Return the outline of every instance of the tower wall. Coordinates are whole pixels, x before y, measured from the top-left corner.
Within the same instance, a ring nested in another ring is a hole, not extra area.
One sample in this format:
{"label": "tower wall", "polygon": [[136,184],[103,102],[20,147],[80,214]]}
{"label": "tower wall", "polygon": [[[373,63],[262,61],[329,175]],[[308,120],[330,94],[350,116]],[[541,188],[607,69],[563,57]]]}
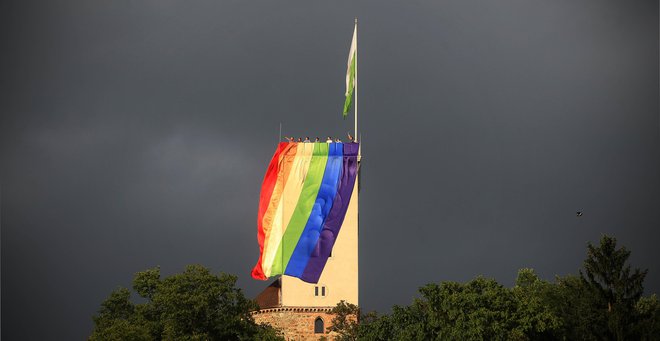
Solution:
{"label": "tower wall", "polygon": [[[282,307],[333,307],[342,300],[359,306],[358,286],[358,181],[356,181],[349,206],[346,215],[332,251],[332,255],[328,260],[317,285],[304,282],[297,278],[288,276],[282,276],[281,303]],[[315,296],[315,287],[319,287],[319,294]],[[325,296],[322,296],[322,287],[325,287]]]}
{"label": "tower wall", "polygon": [[[359,306],[358,246],[359,226],[358,216],[359,212],[359,175],[355,182],[350,201],[343,223],[333,247],[331,257],[329,257],[317,284],[306,283],[297,278],[284,275],[277,281],[273,282],[258,298],[261,310],[253,312],[253,317],[257,323],[266,323],[280,330],[283,334],[286,340],[334,340],[336,335],[326,331],[331,325],[333,317],[330,311],[342,300]],[[323,322],[323,332],[319,333],[315,332],[315,321],[320,318]],[[325,286],[325,296],[321,293]],[[317,296],[315,287],[319,288]],[[361,157],[358,153],[358,163]]]}
{"label": "tower wall", "polygon": [[[328,333],[326,329],[330,326],[333,317],[329,312],[330,308],[299,307],[295,308],[275,308],[262,310],[253,314],[254,322],[269,324],[282,332],[286,341],[316,341],[324,338],[328,340],[334,340],[337,333]],[[324,321],[324,329],[323,333],[314,333],[314,323],[319,316]]]}

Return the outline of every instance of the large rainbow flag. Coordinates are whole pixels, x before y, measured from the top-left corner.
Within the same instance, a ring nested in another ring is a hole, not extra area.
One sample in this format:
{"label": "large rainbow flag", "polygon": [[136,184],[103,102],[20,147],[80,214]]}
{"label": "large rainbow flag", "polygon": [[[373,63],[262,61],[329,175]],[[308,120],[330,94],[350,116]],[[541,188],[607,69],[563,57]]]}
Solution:
{"label": "large rainbow flag", "polygon": [[258,215],[258,241],[261,255],[252,271],[252,278],[264,280],[273,276],[283,274],[299,278],[310,283],[317,283],[323,270],[342,225],[356,180],[358,165],[357,159],[359,143],[284,143],[279,144],[270,162],[263,181],[261,190]]}

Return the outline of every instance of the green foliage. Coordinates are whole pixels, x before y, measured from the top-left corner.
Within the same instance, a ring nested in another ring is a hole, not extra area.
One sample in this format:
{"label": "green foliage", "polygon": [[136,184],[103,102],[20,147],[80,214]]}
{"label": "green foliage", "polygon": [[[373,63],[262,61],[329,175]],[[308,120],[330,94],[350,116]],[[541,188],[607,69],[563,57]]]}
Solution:
{"label": "green foliage", "polygon": [[334,340],[341,341],[349,341],[358,340],[359,325],[358,320],[360,316],[360,311],[357,305],[346,302],[342,300],[329,312],[334,315],[330,327],[328,327],[328,332],[336,332],[337,336]]}
{"label": "green foliage", "polygon": [[418,321],[423,322],[409,334],[417,339],[438,340],[451,339],[474,340],[506,340],[511,338],[510,332],[514,326],[513,317],[516,305],[511,292],[493,280],[479,277],[465,284],[461,284],[454,282],[444,282],[439,285],[433,284],[420,288],[421,298],[415,299],[412,306],[414,314],[420,317]]}
{"label": "green foliage", "polygon": [[606,339],[605,333],[606,329],[606,317],[603,308],[603,303],[596,294],[581,280],[579,276],[570,275],[565,277],[558,277],[547,294],[546,298],[548,306],[559,316],[562,322],[561,332],[556,334],[562,338],[569,340],[602,340]]}
{"label": "green foliage", "polygon": [[161,279],[160,268],[150,269],[136,274],[133,283],[133,289],[147,302],[140,304],[133,304],[130,300],[130,291],[126,289],[117,289],[102,303],[98,315],[94,316],[95,328],[90,340],[272,340],[281,339],[275,330],[268,326],[256,324],[249,312],[258,308],[254,302],[245,298],[240,289],[235,288],[237,277],[222,273],[218,276],[211,274],[209,270],[199,265],[191,265],[182,273]]}
{"label": "green foliage", "polygon": [[[579,274],[556,278],[554,282],[543,281],[530,269],[520,269],[514,288],[506,288],[492,279],[478,277],[466,283],[446,282],[427,284],[419,289],[419,295],[409,306],[393,306],[391,314],[381,315],[374,312],[363,315],[357,306],[342,301],[330,312],[335,315],[327,331],[336,333],[336,339],[344,341],[367,340],[658,340],[660,333],[660,302],[656,296],[643,297],[643,282],[648,270],[633,269],[627,263],[631,253],[624,247],[617,248],[615,239],[604,235],[597,246],[588,243],[587,257]],[[118,288],[102,303],[97,315],[93,317],[95,328],[89,340],[282,340],[280,334],[270,326],[256,324],[249,312],[258,308],[235,287],[237,277],[227,274],[213,275],[204,266],[192,265],[183,272],[161,279],[160,269],[156,268],[136,273],[132,287],[145,303],[133,304],[129,289]]]}
{"label": "green foliage", "polygon": [[381,340],[383,341],[392,339],[393,331],[393,324],[391,321],[390,316],[385,315],[381,316],[375,312],[371,312],[360,316],[358,328],[358,340]]}
{"label": "green foliage", "polygon": [[640,322],[634,327],[634,335],[641,340],[657,340],[660,336],[660,302],[655,294],[649,297],[642,297],[637,303],[635,308]]}
{"label": "green foliage", "polygon": [[635,306],[643,294],[643,282],[648,270],[635,269],[631,271],[631,266],[626,264],[631,253],[624,247],[616,249],[616,239],[608,236],[602,236],[599,247],[588,243],[588,255],[583,265],[585,272],[580,271],[580,277],[591,289],[597,293],[601,301],[606,303],[607,328],[609,332],[607,336],[608,339],[624,340],[632,337],[633,323],[636,319],[636,313]]}
{"label": "green foliage", "polygon": [[120,319],[116,320],[113,320],[102,328],[97,328],[90,338],[91,341],[122,341],[126,340],[139,341],[147,341],[152,340],[151,336],[147,327],[127,320]]}
{"label": "green foliage", "polygon": [[624,248],[617,248],[615,239],[604,235],[598,246],[589,245],[583,273],[556,278],[554,282],[542,281],[531,269],[520,269],[514,288],[506,288],[491,279],[479,277],[466,283],[444,282],[437,284],[429,284],[419,289],[420,296],[408,306],[394,306],[390,315],[369,314],[360,316],[359,324],[345,318],[352,314],[356,316],[359,312],[358,307],[341,303],[331,311],[335,314],[334,325],[330,330],[337,332],[343,340],[594,340],[658,340],[660,333],[660,303],[656,296],[642,297],[644,278],[647,272],[625,265],[631,253]]}
{"label": "green foliage", "polygon": [[374,313],[361,316],[359,325],[343,323],[345,315],[357,313],[357,307],[348,307],[343,303],[332,309],[336,316],[335,320],[342,323],[333,326],[332,330],[351,337],[344,340],[516,340],[552,338],[554,331],[558,330],[561,324],[559,319],[544,303],[543,295],[551,284],[539,280],[531,270],[522,270],[519,279],[519,285],[512,289],[507,289],[493,280],[479,277],[467,283],[445,282],[438,284],[429,284],[419,289],[420,297],[416,298],[411,305],[406,307],[394,306],[391,314],[380,316]]}
{"label": "green foliage", "polygon": [[558,314],[552,310],[550,303],[550,299],[553,289],[553,285],[547,281],[543,281],[535,274],[533,270],[525,268],[519,271],[515,286],[512,290],[513,295],[517,304],[514,321],[516,321],[515,333],[518,339],[543,340],[555,339],[558,332],[562,326],[562,322]]}
{"label": "green foliage", "polygon": [[138,341],[151,339],[148,328],[139,323],[139,317],[135,315],[136,308],[134,304],[130,302],[130,290],[123,288],[119,288],[111,293],[109,297],[101,304],[101,308],[98,315],[93,317],[96,327],[95,331],[90,338],[91,341],[109,341],[134,340]]}

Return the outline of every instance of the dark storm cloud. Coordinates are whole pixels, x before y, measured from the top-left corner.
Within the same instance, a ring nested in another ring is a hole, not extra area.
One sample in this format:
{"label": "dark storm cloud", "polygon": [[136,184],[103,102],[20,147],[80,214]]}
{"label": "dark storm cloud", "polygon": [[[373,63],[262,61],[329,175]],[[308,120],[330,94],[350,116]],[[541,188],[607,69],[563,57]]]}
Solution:
{"label": "dark storm cloud", "polygon": [[610,232],[633,251],[633,265],[650,268],[646,291],[660,291],[660,266],[653,250],[660,240],[660,141],[658,113],[658,2],[544,1],[343,2],[339,3],[204,1],[172,1],[96,1],[4,2],[0,7],[3,43],[1,88],[2,214],[2,336],[8,339],[84,339],[91,331],[91,317],[104,297],[117,285],[128,286],[133,273],[159,264],[167,275],[195,262],[237,275],[249,296],[258,293],[266,283],[251,280],[249,272],[259,254],[254,231],[259,186],[283,122],[284,135],[335,136],[352,129],[352,121],[338,119],[343,97],[345,63],[354,15],[360,17],[360,81],[359,96],[363,150],[360,247],[360,304],[368,311],[408,303],[418,286],[431,281],[469,279],[481,273],[511,285],[518,268],[533,267],[546,279],[576,271],[584,257],[586,243]]}

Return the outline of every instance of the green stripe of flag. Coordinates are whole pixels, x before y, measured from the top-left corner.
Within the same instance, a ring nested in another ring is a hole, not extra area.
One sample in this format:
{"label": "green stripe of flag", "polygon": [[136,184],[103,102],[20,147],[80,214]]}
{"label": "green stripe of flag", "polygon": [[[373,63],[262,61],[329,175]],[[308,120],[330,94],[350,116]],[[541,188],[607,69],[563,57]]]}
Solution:
{"label": "green stripe of flag", "polygon": [[309,168],[296,206],[290,221],[285,231],[277,251],[275,259],[272,266],[270,276],[283,273],[288,263],[306,224],[320,188],[326,165],[328,158],[329,143],[313,143],[314,149]]}

